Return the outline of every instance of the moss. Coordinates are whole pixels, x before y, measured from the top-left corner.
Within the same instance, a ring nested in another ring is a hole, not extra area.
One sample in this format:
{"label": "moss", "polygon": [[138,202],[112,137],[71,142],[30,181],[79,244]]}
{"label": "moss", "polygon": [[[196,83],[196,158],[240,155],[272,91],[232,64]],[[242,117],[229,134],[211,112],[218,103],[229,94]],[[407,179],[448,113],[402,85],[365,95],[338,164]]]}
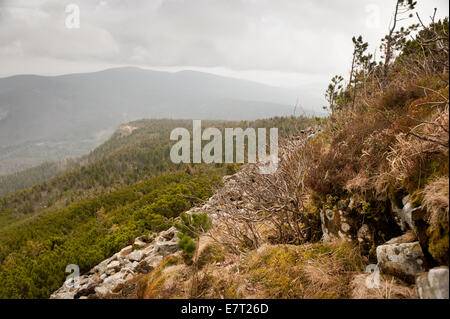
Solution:
{"label": "moss", "polygon": [[429,236],[429,245],[428,250],[432,257],[440,264],[449,265],[449,224],[448,220],[442,220],[435,226],[430,226],[427,231],[427,233]]}
{"label": "moss", "polygon": [[423,199],[423,192],[420,190],[416,190],[411,194],[410,201],[411,206],[414,208],[421,206]]}

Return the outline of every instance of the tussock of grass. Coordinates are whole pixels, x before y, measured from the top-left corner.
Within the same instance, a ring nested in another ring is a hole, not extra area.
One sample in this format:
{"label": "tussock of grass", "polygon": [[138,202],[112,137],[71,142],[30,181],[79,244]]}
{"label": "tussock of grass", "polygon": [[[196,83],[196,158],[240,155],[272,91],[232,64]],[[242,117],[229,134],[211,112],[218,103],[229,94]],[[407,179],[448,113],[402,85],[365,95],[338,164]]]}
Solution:
{"label": "tussock of grass", "polygon": [[376,288],[369,288],[366,281],[370,275],[365,273],[356,275],[351,282],[352,292],[352,298],[357,299],[417,299],[418,297],[416,289],[414,287],[410,287],[406,285],[392,277],[390,278],[386,276],[380,276],[379,286]]}
{"label": "tussock of grass", "polygon": [[361,271],[365,260],[358,253],[356,248],[347,243],[327,244],[318,243],[298,246],[287,245],[265,246],[250,254],[246,264],[251,280],[255,283],[261,283],[263,287],[264,297],[271,298],[347,298],[351,297],[350,282],[353,275]]}

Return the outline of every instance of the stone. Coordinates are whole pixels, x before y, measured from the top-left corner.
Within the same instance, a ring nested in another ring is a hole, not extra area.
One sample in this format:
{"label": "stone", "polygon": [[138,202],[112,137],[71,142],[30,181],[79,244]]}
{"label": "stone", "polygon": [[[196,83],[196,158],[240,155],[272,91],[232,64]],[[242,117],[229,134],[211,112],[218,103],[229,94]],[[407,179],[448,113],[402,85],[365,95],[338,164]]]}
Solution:
{"label": "stone", "polygon": [[103,286],[99,286],[95,288],[95,293],[99,295],[100,296],[104,296],[108,294],[109,293],[111,292],[105,287]]}
{"label": "stone", "polygon": [[133,245],[139,247],[137,248],[142,248],[146,246],[147,244],[146,242],[140,239],[136,239],[133,244]]}
{"label": "stone", "polygon": [[175,236],[172,240],[166,241],[161,240],[157,240],[156,244],[157,250],[157,252],[163,256],[165,256],[171,253],[173,253],[177,251],[179,249],[178,246],[179,239],[176,237]]}
{"label": "stone", "polygon": [[416,275],[416,286],[418,294],[421,299],[449,299],[449,269],[445,265],[440,267],[433,268],[426,272],[420,273]]}
{"label": "stone", "polygon": [[416,241],[417,239],[413,231],[411,230],[410,230],[398,237],[393,238],[386,242],[385,244],[393,244],[408,243]]}
{"label": "stone", "polygon": [[176,228],[174,227],[172,227],[167,230],[162,232],[161,232],[159,237],[161,237],[166,240],[170,240],[173,239],[178,232]]}
{"label": "stone", "polygon": [[74,299],[75,293],[75,292],[68,291],[65,291],[61,292],[56,292],[50,296],[50,299]]}
{"label": "stone", "polygon": [[83,296],[87,296],[95,293],[95,289],[98,285],[98,283],[91,279],[88,279],[88,280],[85,284],[81,286],[74,296],[74,297],[72,298],[77,299]]}
{"label": "stone", "polygon": [[337,210],[325,209],[320,212],[321,224],[322,231],[323,235],[322,239],[324,242],[343,241],[352,241],[352,236],[351,234],[354,227],[353,223],[350,222],[350,219],[346,218],[346,213],[342,210]]}
{"label": "stone", "polygon": [[418,241],[410,243],[404,243],[386,244],[378,246],[376,250],[378,265],[382,273],[383,273],[395,276],[410,283],[414,282],[416,274],[424,271],[424,256],[422,250]]}
{"label": "stone", "polygon": [[141,250],[135,250],[126,257],[131,261],[137,261],[139,262],[145,256],[145,252]]}
{"label": "stone", "polygon": [[137,266],[134,270],[138,273],[146,274],[152,271],[154,268],[153,266],[149,265],[147,261],[146,260],[142,260]]}
{"label": "stone", "polygon": [[125,247],[119,252],[119,256],[122,257],[127,255],[133,251],[133,249],[131,245]]}
{"label": "stone", "polygon": [[363,224],[360,228],[357,233],[357,241],[361,243],[366,241],[370,241],[371,239],[369,228],[367,224]]}
{"label": "stone", "polygon": [[161,255],[153,255],[148,257],[144,260],[151,269],[153,269],[157,267],[162,261],[163,260],[163,256]]}
{"label": "stone", "polygon": [[144,255],[147,256],[148,256],[154,253],[155,249],[155,246],[154,245],[150,245],[146,247],[141,250],[142,252],[143,250]]}
{"label": "stone", "polygon": [[105,279],[102,286],[106,287],[107,289],[111,291],[117,286],[120,284],[123,284],[125,281],[125,277],[127,276],[128,272],[122,271],[119,272]]}
{"label": "stone", "polygon": [[111,268],[118,270],[120,267],[120,262],[116,260],[111,262],[107,265],[106,269],[107,268],[108,269],[113,269]]}
{"label": "stone", "polygon": [[413,213],[421,208],[417,207],[419,208],[413,208],[410,202],[410,195],[406,195],[402,200],[403,206],[402,208],[397,207],[395,203],[392,202],[392,210],[394,213],[394,218],[397,223],[403,231],[405,231],[409,229],[412,229],[417,235],[417,230],[414,224],[413,219]]}

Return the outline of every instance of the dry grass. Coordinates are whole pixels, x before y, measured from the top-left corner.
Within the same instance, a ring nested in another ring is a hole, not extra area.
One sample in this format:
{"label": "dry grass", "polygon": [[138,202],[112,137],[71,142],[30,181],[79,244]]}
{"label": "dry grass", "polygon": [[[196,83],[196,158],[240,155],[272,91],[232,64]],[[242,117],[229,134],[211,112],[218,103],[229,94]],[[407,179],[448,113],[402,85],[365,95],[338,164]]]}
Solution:
{"label": "dry grass", "polygon": [[443,176],[430,181],[423,191],[423,197],[422,206],[426,208],[429,213],[429,218],[428,222],[433,226],[437,225],[439,221],[443,219],[448,220],[449,216],[449,176]]}
{"label": "dry grass", "polygon": [[357,274],[351,282],[352,292],[352,298],[357,299],[419,299],[415,288],[407,286],[399,281],[393,278],[387,279],[380,275],[380,280],[378,288],[369,288],[366,283],[366,281],[371,274]]}
{"label": "dry grass", "polygon": [[343,243],[331,245],[319,244],[307,244],[299,246],[288,245],[264,246],[250,254],[246,262],[246,271],[250,276],[252,282],[261,284],[262,294],[265,298],[350,298],[350,281],[354,274],[360,272],[363,266],[364,260],[353,246]]}

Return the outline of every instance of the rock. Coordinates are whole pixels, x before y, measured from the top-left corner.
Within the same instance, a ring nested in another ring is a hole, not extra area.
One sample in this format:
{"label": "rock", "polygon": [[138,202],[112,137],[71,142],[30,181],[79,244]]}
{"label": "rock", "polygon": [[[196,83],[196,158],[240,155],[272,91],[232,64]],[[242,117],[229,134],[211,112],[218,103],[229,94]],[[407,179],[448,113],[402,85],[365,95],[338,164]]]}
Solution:
{"label": "rock", "polygon": [[129,273],[125,271],[121,271],[105,279],[102,286],[107,288],[107,289],[111,291],[117,286],[125,282],[125,279],[128,274]]}
{"label": "rock", "polygon": [[363,224],[360,228],[357,233],[357,241],[361,243],[366,241],[370,241],[371,239],[369,228],[367,224]]}
{"label": "rock", "polygon": [[100,297],[103,296],[107,295],[107,294],[111,292],[105,287],[103,286],[99,286],[95,288],[95,293],[99,295]]}
{"label": "rock", "polygon": [[418,294],[421,299],[449,299],[449,270],[447,266],[442,266],[431,269],[429,272],[420,273],[416,275],[416,286]]}
{"label": "rock", "polygon": [[157,241],[156,243],[157,251],[160,255],[165,256],[171,253],[173,253],[177,251],[179,249],[178,246],[179,239],[176,237],[169,241]]}
{"label": "rock", "polygon": [[177,235],[178,231],[174,226],[166,231],[162,232],[154,239],[154,235],[148,236],[150,244],[146,242],[145,237],[142,236],[135,239],[134,244],[142,248],[133,251],[133,246],[129,245],[111,257],[104,260],[90,270],[87,274],[80,277],[79,283],[79,287],[72,287],[64,283],[61,288],[54,292],[50,297],[53,299],[67,299],[80,298],[102,298],[113,293],[119,285],[122,285],[136,276],[136,273],[149,273],[159,265],[165,256],[178,250],[178,245],[179,239]]}
{"label": "rock", "polygon": [[133,244],[133,246],[137,246],[138,248],[142,248],[146,246],[148,244],[145,241],[138,238],[138,239],[135,240]]}
{"label": "rock", "polygon": [[77,299],[83,296],[87,296],[95,293],[95,289],[98,285],[98,283],[93,280],[89,278],[88,278],[86,283],[82,285],[76,293],[73,298]]}
{"label": "rock", "polygon": [[389,274],[397,277],[410,283],[413,283],[416,274],[424,271],[424,258],[422,250],[418,241],[410,243],[402,243],[386,244],[378,246],[376,250],[378,265],[382,273]]}
{"label": "rock", "polygon": [[159,237],[161,237],[166,240],[170,240],[173,239],[178,232],[176,228],[174,227],[172,227],[167,230],[162,232],[161,232]]}
{"label": "rock", "polygon": [[152,271],[154,268],[153,266],[149,265],[147,261],[146,260],[142,260],[137,266],[135,269],[136,272],[139,273],[146,274]]}
{"label": "rock", "polygon": [[157,267],[162,261],[163,260],[163,256],[159,255],[154,255],[146,258],[145,260],[149,267],[153,269]]}
{"label": "rock", "polygon": [[133,251],[133,249],[131,245],[127,246],[120,251],[119,254],[120,257],[123,257],[129,254]]}
{"label": "rock", "polygon": [[345,212],[341,210],[335,210],[327,209],[320,212],[322,232],[323,232],[323,238],[322,238],[324,242],[330,242],[338,240],[343,241],[350,241],[353,239],[351,234],[354,227],[350,221],[346,216]]}
{"label": "rock", "polygon": [[410,243],[416,241],[417,239],[413,231],[411,230],[410,230],[398,237],[393,238],[386,242],[385,244],[391,244]]}
{"label": "rock", "polygon": [[74,299],[75,293],[75,292],[68,291],[58,292],[58,291],[54,293],[50,296],[50,299]]}
{"label": "rock", "polygon": [[106,268],[109,269],[114,269],[118,270],[120,267],[120,262],[117,260],[113,260],[115,261],[112,261],[108,264]]}
{"label": "rock", "polygon": [[417,230],[414,224],[413,219],[413,214],[415,211],[421,209],[419,208],[413,208],[410,202],[410,195],[406,195],[402,200],[403,206],[402,208],[397,207],[395,203],[392,202],[392,210],[394,213],[394,218],[397,223],[403,231],[405,231],[409,229],[412,229],[417,235]]}
{"label": "rock", "polygon": [[225,183],[230,180],[235,178],[235,176],[233,175],[227,175],[222,177],[222,182]]}
{"label": "rock", "polygon": [[145,256],[145,252],[141,250],[135,250],[126,257],[131,261],[137,261],[139,262]]}
{"label": "rock", "polygon": [[143,250],[144,255],[147,256],[148,256],[154,253],[155,249],[155,246],[154,245],[150,245],[146,247],[141,250],[142,252]]}

